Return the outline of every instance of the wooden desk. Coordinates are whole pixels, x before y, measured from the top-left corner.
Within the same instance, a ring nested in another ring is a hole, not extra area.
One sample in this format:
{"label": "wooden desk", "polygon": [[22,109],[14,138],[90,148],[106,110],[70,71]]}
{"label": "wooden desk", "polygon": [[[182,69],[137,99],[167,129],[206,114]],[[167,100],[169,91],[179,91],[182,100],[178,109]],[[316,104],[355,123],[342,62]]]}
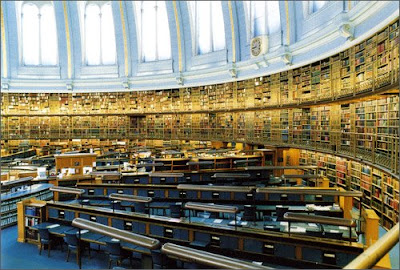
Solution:
{"label": "wooden desk", "polygon": [[[79,229],[72,226],[62,224],[55,222],[44,222],[31,227],[34,229],[38,230],[42,228],[49,228],[49,233],[54,235],[58,237],[64,237],[66,232],[73,232],[75,231],[78,235]],[[111,240],[111,238],[107,236],[98,233],[94,233],[87,230],[82,230],[81,236],[81,240],[86,242],[105,246],[107,241]],[[137,246],[130,245],[127,243],[121,241],[121,247],[129,251],[136,252],[144,254],[149,255],[151,254],[149,249],[144,249]]]}
{"label": "wooden desk", "polygon": [[[133,231],[147,236],[159,239],[165,242],[172,241],[180,244],[187,245],[196,239],[195,234],[200,233],[218,237],[223,241],[233,247],[238,258],[242,258],[273,263],[295,265],[306,267],[310,267],[316,264],[309,259],[304,259],[302,254],[309,248],[319,252],[314,254],[321,254],[326,251],[331,251],[340,256],[347,256],[350,260],[355,257],[363,251],[363,245],[358,243],[342,241],[333,241],[329,239],[322,239],[304,235],[292,235],[290,236],[286,233],[278,233],[243,227],[238,227],[236,231],[233,226],[223,226],[216,224],[195,222],[190,224],[187,219],[183,218],[179,219],[173,218],[121,211],[116,211],[113,213],[111,209],[107,209],[96,207],[70,205],[59,202],[49,202],[46,207],[48,208],[50,220],[58,220],[57,215],[58,209],[69,213],[70,216],[94,216],[103,223],[122,228],[125,221],[132,223]],[[230,254],[231,250],[226,250],[218,244],[211,242],[211,247],[221,254]],[[322,267],[334,267],[343,266],[349,262],[348,260],[337,261],[338,265],[328,265],[320,262],[320,257],[313,258],[318,261]],[[263,247],[266,243],[275,247],[275,254],[263,253]]]}

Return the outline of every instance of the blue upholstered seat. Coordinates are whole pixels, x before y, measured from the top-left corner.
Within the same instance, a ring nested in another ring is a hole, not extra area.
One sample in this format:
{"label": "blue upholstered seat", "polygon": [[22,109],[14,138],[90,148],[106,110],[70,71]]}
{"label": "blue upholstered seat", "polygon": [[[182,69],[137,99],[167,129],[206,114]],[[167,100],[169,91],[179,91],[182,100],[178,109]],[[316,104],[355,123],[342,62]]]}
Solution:
{"label": "blue upholstered seat", "polygon": [[44,245],[47,245],[48,247],[48,258],[50,255],[51,246],[53,243],[54,242],[49,233],[49,230],[46,228],[41,228],[39,229],[40,247],[39,253],[41,256],[41,252]]}
{"label": "blue upholstered seat", "polygon": [[109,259],[108,268],[112,267],[111,266],[112,261],[116,261],[117,262],[117,266],[121,265],[122,261],[123,260],[129,258],[131,269],[132,267],[132,254],[126,250],[122,249],[121,245],[119,241],[107,241],[106,244],[106,252],[108,253]]}
{"label": "blue upholstered seat", "polygon": [[68,247],[67,257],[66,261],[68,262],[71,251],[76,253],[76,259],[78,265],[79,263],[79,258],[81,250],[86,247],[88,248],[89,256],[90,259],[90,246],[89,244],[82,241],[79,246],[79,240],[77,236],[76,231],[71,231],[73,232],[67,232],[63,233],[65,234],[64,240]]}

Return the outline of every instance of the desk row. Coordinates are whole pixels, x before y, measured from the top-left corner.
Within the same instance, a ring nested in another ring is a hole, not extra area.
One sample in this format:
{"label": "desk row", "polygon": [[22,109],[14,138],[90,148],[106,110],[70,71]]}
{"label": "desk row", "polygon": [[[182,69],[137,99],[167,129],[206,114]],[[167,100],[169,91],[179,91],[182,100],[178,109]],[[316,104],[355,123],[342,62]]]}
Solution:
{"label": "desk row", "polygon": [[49,220],[58,221],[70,221],[77,217],[79,217],[118,228],[128,230],[164,241],[175,241],[185,245],[190,244],[194,245],[198,242],[204,242],[212,248],[217,250],[222,254],[229,254],[233,252],[239,256],[267,262],[280,261],[293,265],[301,262],[303,266],[310,267],[317,262],[323,264],[324,253],[330,252],[334,254],[335,262],[330,264],[330,267],[344,266],[363,251],[363,245],[341,241],[334,241],[327,239],[310,236],[270,231],[243,226],[235,229],[233,226],[216,223],[214,219],[196,219],[191,222],[186,218],[173,218],[120,211],[113,212],[109,209],[97,207],[70,205],[59,203],[48,203]]}
{"label": "desk row", "polygon": [[177,185],[152,185],[130,184],[89,184],[79,183],[76,187],[84,190],[83,196],[107,196],[114,193],[143,196],[147,197],[163,199],[184,199],[197,200],[195,199],[207,200],[250,201],[302,201],[311,203],[315,202],[324,203],[324,202],[329,203],[334,202],[336,196],[309,195],[297,194],[285,194],[285,192],[269,194],[267,193],[257,193],[253,191],[245,191],[249,188],[242,187],[244,191],[237,190],[239,191],[202,191],[178,189]]}

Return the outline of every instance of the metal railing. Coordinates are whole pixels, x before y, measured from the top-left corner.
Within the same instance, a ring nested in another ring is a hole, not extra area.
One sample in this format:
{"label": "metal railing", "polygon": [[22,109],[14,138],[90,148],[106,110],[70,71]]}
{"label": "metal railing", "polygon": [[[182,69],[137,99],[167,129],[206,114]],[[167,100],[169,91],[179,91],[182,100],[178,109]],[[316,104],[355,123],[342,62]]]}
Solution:
{"label": "metal railing", "polygon": [[[394,173],[399,172],[399,144],[400,142],[398,134],[388,135],[382,134],[360,133],[333,131],[309,130],[290,130],[273,129],[260,131],[255,129],[213,128],[193,128],[189,134],[183,129],[178,129],[171,132],[160,129],[148,129],[142,128],[138,129],[128,129],[121,134],[105,133],[97,139],[165,139],[215,141],[232,141],[256,144],[279,146],[285,146],[325,152],[355,158],[361,161],[366,161],[383,167]],[[66,139],[65,133],[61,135],[55,139]],[[13,137],[9,139],[22,139],[22,137]],[[81,138],[91,138],[92,136],[85,136]]]}
{"label": "metal railing", "polygon": [[398,223],[382,237],[356,258],[351,262],[342,269],[368,269],[373,267],[399,242],[399,223]]}

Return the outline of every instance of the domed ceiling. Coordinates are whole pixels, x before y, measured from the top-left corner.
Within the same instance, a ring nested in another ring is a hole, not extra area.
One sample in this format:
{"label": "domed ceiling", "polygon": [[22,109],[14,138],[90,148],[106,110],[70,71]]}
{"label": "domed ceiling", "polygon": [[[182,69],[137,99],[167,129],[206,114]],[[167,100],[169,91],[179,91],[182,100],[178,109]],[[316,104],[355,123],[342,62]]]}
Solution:
{"label": "domed ceiling", "polygon": [[266,75],[293,68],[330,56],[355,44],[377,31],[399,15],[398,1],[1,1],[1,63],[2,91],[17,92],[51,92],[126,91],[175,88],[226,82]]}

